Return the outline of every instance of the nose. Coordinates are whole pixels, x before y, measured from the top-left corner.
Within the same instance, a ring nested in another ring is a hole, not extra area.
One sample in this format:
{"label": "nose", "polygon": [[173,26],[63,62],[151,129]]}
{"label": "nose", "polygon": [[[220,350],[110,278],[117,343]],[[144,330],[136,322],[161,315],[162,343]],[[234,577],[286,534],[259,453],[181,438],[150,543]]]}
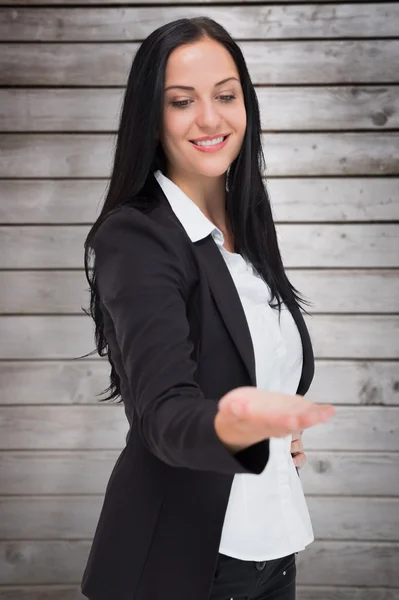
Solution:
{"label": "nose", "polygon": [[202,129],[213,131],[217,128],[219,124],[221,119],[219,111],[217,106],[211,101],[203,101],[199,106],[197,116],[197,125]]}

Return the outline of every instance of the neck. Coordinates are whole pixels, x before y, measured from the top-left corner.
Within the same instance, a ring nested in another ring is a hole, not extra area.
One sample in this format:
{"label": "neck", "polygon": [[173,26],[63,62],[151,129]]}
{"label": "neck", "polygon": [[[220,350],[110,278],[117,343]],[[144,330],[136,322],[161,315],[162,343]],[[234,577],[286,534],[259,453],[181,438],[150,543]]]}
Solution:
{"label": "neck", "polygon": [[191,173],[178,171],[170,165],[164,174],[173,182],[194,202],[211,222],[223,231],[227,229],[226,198],[226,174],[216,177],[208,177]]}

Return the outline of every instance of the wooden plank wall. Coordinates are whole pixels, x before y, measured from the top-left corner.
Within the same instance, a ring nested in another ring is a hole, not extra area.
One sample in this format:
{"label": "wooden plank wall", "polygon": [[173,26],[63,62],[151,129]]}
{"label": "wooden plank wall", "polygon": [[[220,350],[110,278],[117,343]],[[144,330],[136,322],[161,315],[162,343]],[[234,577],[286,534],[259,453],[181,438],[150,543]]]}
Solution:
{"label": "wooden plank wall", "polygon": [[308,321],[315,347],[317,373],[308,397],[337,405],[336,420],[305,435],[309,464],[301,471],[318,540],[298,558],[299,600],[399,600],[399,369],[399,4],[394,2],[304,3],[294,0],[274,4],[228,0],[196,4],[186,0],[173,3],[117,0],[0,0],[0,179],[0,420],[0,599],[5,600],[78,600],[80,579],[110,471],[123,444],[126,425],[121,407],[97,404],[95,395],[107,385],[108,367],[100,360],[73,361],[73,357],[92,351],[92,325],[80,308],[88,302],[82,270],[83,239],[99,208],[108,177],[119,107],[128,70],[138,43],[158,25],[182,16],[209,15],[222,23],[240,43],[256,86],[261,107],[270,192],[287,270],[292,282],[314,302]]}

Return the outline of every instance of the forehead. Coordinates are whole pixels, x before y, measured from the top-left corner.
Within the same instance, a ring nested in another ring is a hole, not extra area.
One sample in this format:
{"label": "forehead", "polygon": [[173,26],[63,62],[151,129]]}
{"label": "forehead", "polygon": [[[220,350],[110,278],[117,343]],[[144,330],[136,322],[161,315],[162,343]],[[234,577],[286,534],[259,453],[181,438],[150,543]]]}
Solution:
{"label": "forehead", "polygon": [[213,40],[205,39],[194,43],[181,46],[172,51],[168,59],[166,67],[165,80],[166,85],[180,84],[182,85],[186,84],[198,87],[203,84],[207,85],[211,85],[230,76],[239,77],[237,68],[233,59],[229,52],[224,47],[224,46]]}

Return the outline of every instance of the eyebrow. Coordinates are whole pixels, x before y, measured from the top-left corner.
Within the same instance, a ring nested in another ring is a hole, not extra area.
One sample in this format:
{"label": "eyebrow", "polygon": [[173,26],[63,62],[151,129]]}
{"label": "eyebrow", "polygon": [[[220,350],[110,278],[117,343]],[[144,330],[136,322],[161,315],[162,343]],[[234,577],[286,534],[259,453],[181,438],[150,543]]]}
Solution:
{"label": "eyebrow", "polygon": [[[194,91],[195,89],[196,88],[190,86],[176,85],[172,85],[164,89],[164,93],[165,92],[170,89],[176,89],[174,88],[190,91]],[[233,80],[240,81],[235,77],[229,77],[215,84],[214,87],[218,87],[231,80]]]}

